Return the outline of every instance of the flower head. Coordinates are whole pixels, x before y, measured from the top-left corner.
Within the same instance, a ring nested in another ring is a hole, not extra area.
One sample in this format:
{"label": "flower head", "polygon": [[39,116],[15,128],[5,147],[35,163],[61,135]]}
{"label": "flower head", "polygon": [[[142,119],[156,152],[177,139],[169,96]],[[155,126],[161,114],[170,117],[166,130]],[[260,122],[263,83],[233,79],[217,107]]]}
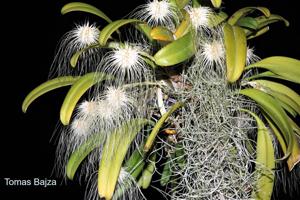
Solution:
{"label": "flower head", "polygon": [[113,119],[121,117],[124,117],[125,115],[129,114],[131,108],[133,104],[133,99],[131,99],[125,91],[121,88],[112,87],[108,87],[104,94],[101,98],[101,100],[98,107],[98,111],[101,118],[108,119]]}
{"label": "flower head", "polygon": [[143,77],[148,73],[146,73],[148,70],[144,61],[141,55],[142,49],[141,47],[133,45],[129,45],[128,43],[125,43],[124,46],[121,46],[108,53],[104,60],[103,59],[103,63],[100,63],[99,67],[99,71],[103,71],[107,73],[112,73],[110,74],[114,75],[116,81],[122,83],[125,81],[131,82],[134,81],[142,81]]}
{"label": "flower head", "polygon": [[74,135],[74,137],[80,137],[88,135],[90,132],[90,125],[89,121],[86,120],[82,118],[76,118],[78,119],[74,119],[70,126],[71,130]]}
{"label": "flower head", "polygon": [[225,52],[224,47],[222,42],[217,40],[213,40],[213,41],[206,42],[204,43],[202,48],[201,55],[203,56],[204,60],[205,63],[209,65],[213,65],[214,63],[221,64],[224,59]]}
{"label": "flower head", "polygon": [[119,88],[112,87],[108,87],[108,88],[105,95],[105,99],[107,102],[109,106],[114,106],[115,111],[116,110],[120,109],[125,106],[126,106],[131,103],[132,100],[131,100],[123,89]]}
{"label": "flower head", "polygon": [[95,66],[99,63],[101,55],[101,48],[93,48],[87,49],[83,52],[81,54],[76,64],[76,68],[70,67],[70,61],[73,55],[77,52],[97,43],[98,37],[100,33],[97,27],[93,24],[89,24],[89,21],[81,25],[78,25],[72,30],[68,32],[64,35],[62,39],[57,53],[52,64],[49,77],[56,76],[73,75],[77,75],[95,70]]}
{"label": "flower head", "polygon": [[77,45],[81,48],[84,48],[88,46],[97,42],[99,35],[100,32],[95,25],[91,25],[88,23],[83,24],[85,25],[77,25],[75,29],[71,31],[71,34],[73,34],[74,42]]}
{"label": "flower head", "polygon": [[208,7],[201,6],[199,7],[194,7],[196,8],[191,7],[187,7],[187,11],[189,14],[191,21],[191,22],[195,29],[207,28],[209,24],[209,18],[212,12],[210,8]]}
{"label": "flower head", "polygon": [[149,25],[154,26],[160,25],[169,27],[170,28],[174,28],[174,22],[178,22],[178,18],[175,7],[168,1],[166,0],[157,1],[159,0],[153,0],[146,3],[148,4],[142,5],[141,10],[140,10],[135,13],[136,17],[142,20],[147,22]]}
{"label": "flower head", "polygon": [[114,56],[113,54],[114,59],[114,61],[113,59],[114,64],[123,69],[128,69],[133,67],[139,63],[139,52],[137,48],[127,45],[125,45],[124,48],[119,48],[115,50],[114,51]]}
{"label": "flower head", "polygon": [[97,101],[84,101],[79,105],[78,110],[78,114],[81,116],[85,118],[95,117],[97,115],[98,103]]}

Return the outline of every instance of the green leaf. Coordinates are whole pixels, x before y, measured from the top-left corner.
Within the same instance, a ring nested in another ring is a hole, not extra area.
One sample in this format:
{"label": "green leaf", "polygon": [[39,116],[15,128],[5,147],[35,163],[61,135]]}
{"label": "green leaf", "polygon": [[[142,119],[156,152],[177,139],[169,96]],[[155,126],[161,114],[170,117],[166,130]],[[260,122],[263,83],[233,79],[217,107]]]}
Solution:
{"label": "green leaf", "polygon": [[239,19],[237,23],[237,25],[242,27],[244,28],[256,30],[258,25],[258,24],[255,18],[251,17],[244,17],[240,19]]}
{"label": "green leaf", "polygon": [[274,183],[274,174],[273,170],[275,167],[275,157],[274,150],[272,142],[272,139],[268,130],[262,121],[257,115],[250,111],[246,110],[246,111],[254,117],[257,123],[257,133],[256,156],[256,164],[255,169],[259,174],[258,180],[256,182],[256,187],[254,191],[252,192],[252,196],[257,200],[269,200],[271,199]]}
{"label": "green leaf", "polygon": [[[282,136],[280,132],[271,120],[265,115],[264,116],[267,121],[269,125],[269,126],[274,134],[279,143],[284,154],[286,154],[287,150],[286,144],[283,137]],[[278,159],[281,160],[283,159]]]}
{"label": "green leaf", "polygon": [[72,153],[70,157],[66,167],[66,171],[67,177],[71,180],[73,180],[75,174],[79,166],[86,157],[96,148],[101,146],[104,142],[104,140],[103,133],[99,133],[97,134],[96,134],[87,139],[88,140],[84,143],[77,149]]}
{"label": "green leaf", "polygon": [[272,56],[274,57],[269,57],[259,61],[246,67],[246,70],[250,69],[255,67],[262,68],[272,71],[273,73],[283,77],[288,80],[300,84],[300,78],[299,80],[300,74],[300,60],[295,59],[287,57],[279,56]]}
{"label": "green leaf", "polygon": [[174,0],[176,1],[176,5],[177,5],[179,9],[183,9],[189,2],[191,0]]}
{"label": "green leaf", "polygon": [[192,0],[192,5],[195,9],[195,7],[199,7],[200,5],[199,1],[197,0]]}
{"label": "green leaf", "polygon": [[295,133],[299,136],[297,137],[300,137],[300,127],[294,122],[295,121],[290,118],[289,119],[290,124],[291,123],[292,128],[294,132]]}
{"label": "green leaf", "polygon": [[279,15],[278,15],[273,14],[268,17],[264,16],[257,17],[256,20],[258,24],[257,28],[260,29],[262,29],[264,27],[268,26],[268,25],[279,21],[283,21],[287,27],[288,25],[289,27],[289,23],[286,19]]}
{"label": "green leaf", "polygon": [[100,31],[99,40],[99,44],[102,46],[106,45],[107,41],[113,33],[119,29],[121,27],[127,24],[133,23],[137,23],[142,21],[135,19],[122,19],[112,22],[103,28],[101,32]]}
{"label": "green leaf", "polygon": [[212,14],[210,18],[209,17],[209,22],[208,24],[210,28],[212,28],[216,26],[225,21],[228,17],[228,15],[224,12],[220,11],[220,12]]}
{"label": "green leaf", "polygon": [[185,169],[184,168],[186,164],[186,160],[184,156],[185,154],[184,149],[181,143],[177,143],[176,145],[175,156],[175,161],[181,169]]}
{"label": "green leaf", "polygon": [[222,4],[222,0],[211,0],[211,2],[215,8],[220,8],[221,4]]}
{"label": "green leaf", "polygon": [[174,34],[175,38],[176,39],[177,39],[188,33],[190,30],[191,23],[190,21],[190,17],[188,13],[188,12],[185,11],[184,13],[184,17],[180,24],[177,28]]}
{"label": "green leaf", "polygon": [[[143,154],[145,154],[142,150],[142,148],[137,148],[126,162],[124,166],[125,170],[136,180],[143,170],[145,165],[146,164],[144,159],[145,155]],[[131,181],[130,179],[127,183],[127,180],[125,180],[122,187],[117,187],[115,193],[114,191],[113,199],[119,199],[126,191],[131,189]]]}
{"label": "green leaf", "polygon": [[95,7],[91,5],[86,3],[76,2],[72,2],[63,6],[62,10],[61,8],[61,13],[64,14],[71,12],[78,11],[90,13],[98,16],[103,19],[109,23],[110,23],[113,21],[108,17],[102,11]]}
{"label": "green leaf", "polygon": [[47,81],[43,83],[34,89],[27,95],[22,104],[22,111],[25,113],[32,102],[42,95],[48,92],[58,88],[71,85],[75,83],[80,77],[64,76],[65,77],[60,77],[50,80]]}
{"label": "green leaf", "polygon": [[[277,98],[275,98],[279,101],[278,102],[283,109],[292,116],[295,117],[297,116],[297,112],[288,104],[282,101]],[[272,95],[273,97],[275,96],[273,95]]]}
{"label": "green leaf", "polygon": [[287,115],[282,108],[275,99],[268,94],[259,90],[255,89],[248,88],[240,91],[240,94],[250,97],[252,99],[257,102],[260,107],[267,115],[276,125],[279,129],[283,136],[287,144],[287,151],[284,157],[285,158],[287,158],[291,154],[294,141],[292,134],[293,136],[292,128],[288,120],[288,116]]}
{"label": "green leaf", "polygon": [[225,46],[226,54],[227,77],[227,80],[232,83],[238,80],[244,70],[245,64],[246,64],[247,48],[247,44],[246,37],[245,33],[242,28],[236,26],[232,26],[228,24],[226,24],[223,29],[224,33]]}
{"label": "green leaf", "polygon": [[[288,167],[290,171],[294,168],[295,165],[300,162],[300,148],[296,137],[294,133],[292,136],[292,140],[294,141],[291,154],[288,159],[287,162]],[[280,133],[276,127],[271,121],[268,117],[265,116],[270,126],[270,127],[275,135],[282,149],[285,155],[287,150],[286,145]],[[280,159],[278,160],[282,160],[284,159]]]}
{"label": "green leaf", "polygon": [[102,155],[101,160],[99,165],[98,180],[98,192],[101,198],[104,198],[108,200],[112,199],[112,198],[119,175],[122,163],[130,145],[136,136],[145,125],[151,123],[148,119],[133,119],[126,122],[121,125],[121,126],[111,133],[109,135],[103,147]]}
{"label": "green leaf", "polygon": [[124,166],[127,172],[129,172],[135,179],[139,175],[142,170],[144,165],[145,165],[144,159],[145,157],[145,153],[142,148],[137,148],[131,155],[129,159],[126,162]]}
{"label": "green leaf", "polygon": [[98,43],[97,45],[92,45],[83,49],[78,51],[74,54],[73,55],[70,60],[70,64],[73,68],[76,67],[79,57],[85,52],[93,48],[95,48],[99,47]]}
{"label": "green leaf", "polygon": [[257,89],[259,89],[268,93],[277,98],[281,101],[288,104],[290,106],[300,115],[300,95],[295,92],[295,91],[288,87],[283,84],[267,80],[255,80],[248,83]]}
{"label": "green leaf", "polygon": [[285,78],[274,73],[270,71],[267,71],[257,74],[250,76],[252,77],[245,78],[245,80],[250,80],[259,78],[266,77],[280,79],[288,81],[289,80]]}
{"label": "green leaf", "polygon": [[155,169],[156,159],[156,153],[154,152],[151,156],[150,154],[149,162],[147,166],[143,172],[141,177],[142,181],[142,185],[141,185],[143,189],[147,189],[150,185]]}
{"label": "green leaf", "polygon": [[195,53],[196,48],[195,47],[195,43],[191,32],[188,33],[182,37],[172,42],[161,49],[154,55],[155,63],[160,66],[169,66],[177,64],[182,62],[192,57]]}
{"label": "green leaf", "polygon": [[238,21],[238,20],[247,15],[257,10],[258,10],[263,13],[266,17],[269,17],[271,14],[269,10],[270,9],[268,9],[264,7],[247,7],[240,9],[233,14],[228,20],[228,23],[231,25],[235,25]]}
{"label": "green leaf", "polygon": [[176,102],[166,113],[162,115],[162,116],[155,125],[150,134],[149,137],[148,137],[144,147],[144,151],[147,152],[150,150],[158,133],[160,129],[164,123],[168,118],[171,114],[184,105],[182,102]]}
{"label": "green leaf", "polygon": [[269,27],[267,26],[255,32],[255,34],[251,35],[248,36],[248,39],[252,39],[262,35],[267,32],[269,31]]}
{"label": "green leaf", "polygon": [[161,186],[166,186],[170,180],[172,173],[171,168],[171,164],[170,164],[172,159],[170,157],[164,164],[164,165],[160,181]]}
{"label": "green leaf", "polygon": [[160,26],[153,28],[150,33],[151,37],[156,40],[163,41],[165,41],[169,42],[174,40],[174,37],[172,32],[168,29],[164,27]]}
{"label": "green leaf", "polygon": [[85,75],[75,82],[68,92],[65,98],[61,108],[60,111],[60,119],[62,123],[62,124],[67,125],[69,124],[72,114],[77,103],[83,94],[91,87],[95,84],[106,79],[110,79],[113,77],[104,74],[96,72],[92,72]]}
{"label": "green leaf", "polygon": [[150,34],[150,33],[152,29],[148,24],[144,23],[140,23],[135,26],[136,28],[137,29],[143,33],[148,39],[151,43],[153,41],[153,39]]}

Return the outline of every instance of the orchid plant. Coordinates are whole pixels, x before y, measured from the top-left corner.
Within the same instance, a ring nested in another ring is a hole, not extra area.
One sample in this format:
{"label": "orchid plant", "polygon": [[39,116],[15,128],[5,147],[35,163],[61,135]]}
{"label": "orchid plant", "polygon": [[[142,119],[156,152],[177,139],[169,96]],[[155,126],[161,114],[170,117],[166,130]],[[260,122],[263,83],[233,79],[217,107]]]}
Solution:
{"label": "orchid plant", "polygon": [[[210,5],[205,4],[200,0],[150,0],[136,8],[126,19],[112,20],[95,6],[79,2],[68,3],[62,8],[61,13],[84,12],[100,17],[101,28],[95,23],[85,22],[64,35],[51,69],[49,80],[32,90],[25,99],[22,106],[23,112],[27,110],[31,103],[43,94],[61,87],[71,86],[61,106],[60,119],[62,126],[57,151],[56,171],[67,179],[82,178],[88,182],[87,199],[144,199],[141,189],[147,189],[155,180],[160,182],[162,196],[172,199],[245,199],[270,200],[277,178],[287,188],[299,180],[295,167],[300,160],[300,148],[299,143],[300,129],[295,120],[300,113],[300,96],[289,86],[289,82],[300,84],[300,61],[289,57],[277,56],[260,59],[248,45],[248,41],[269,31],[270,24],[281,21],[288,27],[289,22],[281,16],[271,13],[267,7],[246,7],[238,10],[230,16],[221,10],[222,0],[212,0]],[[287,181],[276,169],[287,169],[295,178]]]}

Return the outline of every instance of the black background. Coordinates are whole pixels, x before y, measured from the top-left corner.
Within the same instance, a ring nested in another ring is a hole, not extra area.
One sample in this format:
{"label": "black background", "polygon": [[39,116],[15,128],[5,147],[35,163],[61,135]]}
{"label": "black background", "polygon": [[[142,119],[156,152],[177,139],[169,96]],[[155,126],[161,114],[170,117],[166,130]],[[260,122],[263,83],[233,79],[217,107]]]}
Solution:
{"label": "black background", "polygon": [[[1,5],[0,45],[1,51],[1,65],[0,69],[1,77],[1,96],[0,115],[1,119],[0,136],[0,167],[0,199],[42,199],[46,198],[82,200],[85,186],[80,186],[78,182],[68,182],[68,184],[60,184],[61,179],[57,178],[59,186],[46,188],[38,187],[5,187],[4,177],[8,177],[13,179],[54,178],[51,174],[54,163],[55,149],[55,142],[50,140],[58,120],[60,107],[67,89],[60,89],[43,96],[33,103],[26,114],[22,114],[21,107],[22,101],[28,92],[47,79],[49,68],[52,62],[59,39],[66,32],[74,27],[74,23],[86,20],[101,22],[99,18],[86,14],[73,13],[64,16],[60,15],[60,8],[69,1],[61,1],[45,0],[41,1],[15,1]],[[225,0],[224,5],[226,13],[232,14],[235,10],[244,6],[255,6],[260,5],[269,7],[272,13],[280,14],[290,21],[291,25],[287,29],[282,23],[274,24],[269,32],[263,36],[251,41],[250,45],[255,46],[256,52],[261,58],[273,55],[279,55],[288,56],[300,59],[299,47],[300,43],[300,23],[299,12],[294,0]],[[127,14],[138,5],[144,2],[143,0],[118,1],[108,0],[96,0],[94,1],[86,1],[98,7],[114,20],[121,18]],[[160,199],[155,191],[148,193],[148,199]]]}

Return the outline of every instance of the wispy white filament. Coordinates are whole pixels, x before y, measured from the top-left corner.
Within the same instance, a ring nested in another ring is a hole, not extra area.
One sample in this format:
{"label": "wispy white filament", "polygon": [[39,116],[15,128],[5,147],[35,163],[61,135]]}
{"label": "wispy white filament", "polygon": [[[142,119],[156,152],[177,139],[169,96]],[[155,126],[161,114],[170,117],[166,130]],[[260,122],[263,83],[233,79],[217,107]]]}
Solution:
{"label": "wispy white filament", "polygon": [[159,0],[153,0],[151,1],[150,1],[146,4],[141,6],[138,11],[136,11],[133,15],[133,16],[146,22],[151,26],[156,26],[160,25],[165,26],[169,28],[174,29],[175,25],[179,20],[176,10],[176,9],[169,1],[165,0],[157,1]]}
{"label": "wispy white filament", "polygon": [[132,44],[125,43],[124,45],[117,48],[109,52],[108,53],[103,60],[99,65],[98,70],[111,74],[114,76],[116,82],[120,83],[129,82],[141,82],[146,76],[149,72],[148,68],[146,64],[141,55],[143,51],[142,48],[136,45]]}
{"label": "wispy white filament", "polygon": [[225,52],[225,50],[222,41],[214,40],[213,41],[209,41],[204,43],[202,47],[201,53],[202,57],[203,55],[204,63],[211,66],[212,65],[215,63],[219,65],[221,65],[224,60]]}
{"label": "wispy white filament", "polygon": [[52,76],[73,75],[77,75],[92,71],[94,71],[101,58],[101,52],[100,48],[92,48],[88,49],[81,54],[78,60],[76,68],[71,67],[70,60],[75,53],[88,47],[97,44],[98,37],[100,33],[97,27],[93,24],[87,22],[81,25],[78,25],[72,30],[66,33],[62,38],[56,55],[52,64],[49,76],[52,77]]}
{"label": "wispy white filament", "polygon": [[253,63],[258,61],[259,60],[261,59],[256,55],[255,56],[254,49],[255,48],[247,47],[247,54],[246,54],[247,56],[246,61],[246,65],[249,65]]}
{"label": "wispy white filament", "polygon": [[97,42],[99,35],[100,31],[98,29],[95,25],[91,25],[88,23],[87,23],[83,25],[77,25],[75,29],[71,31],[71,34],[73,34],[74,40],[74,45],[78,45],[81,49],[86,47]]}
{"label": "wispy white filament", "polygon": [[210,8],[208,7],[201,6],[199,7],[187,7],[187,11],[189,14],[191,21],[192,24],[195,29],[198,30],[204,29],[208,27],[209,23],[209,19],[211,15],[212,12]]}

